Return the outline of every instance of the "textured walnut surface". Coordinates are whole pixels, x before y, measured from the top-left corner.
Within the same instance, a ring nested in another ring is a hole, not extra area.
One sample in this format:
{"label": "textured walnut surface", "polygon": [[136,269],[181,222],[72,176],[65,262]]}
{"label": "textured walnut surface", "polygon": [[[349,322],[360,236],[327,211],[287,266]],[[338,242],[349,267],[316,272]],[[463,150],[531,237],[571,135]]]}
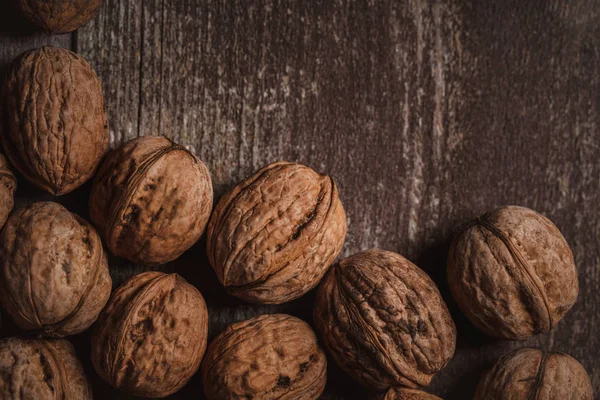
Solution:
{"label": "textured walnut surface", "polygon": [[91,67],[83,58],[68,50],[47,46],[26,52],[14,61],[9,69],[2,94],[4,104],[3,115],[5,130],[0,136],[7,156],[14,167],[35,185],[55,195],[59,195],[72,191],[91,177],[108,147],[108,127],[100,81]]}
{"label": "textured walnut surface", "polygon": [[299,297],[316,286],[342,248],[347,230],[346,216],[335,184],[329,176],[321,175],[303,165],[286,162],[278,162],[266,166],[244,181],[223,197],[215,208],[208,227],[207,238],[208,257],[220,281],[230,293],[247,301],[263,303],[283,303]]}
{"label": "textured walnut surface", "polygon": [[96,176],[90,198],[90,217],[104,237],[107,244],[112,253],[140,264],[149,265],[161,264],[176,258],[198,241],[207,224],[212,207],[213,195],[211,179],[207,168],[195,155],[164,137],[153,137],[149,136],[130,141],[109,153]]}
{"label": "textured walnut surface", "polygon": [[0,152],[0,229],[3,227],[14,205],[14,196],[17,186],[16,177],[10,169],[7,159]]}
{"label": "textured walnut surface", "polygon": [[523,348],[504,355],[484,377],[480,383],[475,396],[475,400],[508,400],[515,399],[550,400],[593,400],[593,392],[591,382],[585,370],[578,361],[567,354],[541,351],[537,349]]}
{"label": "textured walnut surface", "polygon": [[92,336],[92,360],[98,374],[113,386],[134,395],[148,397],[165,397],[181,389],[198,369],[207,344],[208,316],[206,304],[198,290],[176,274],[167,275],[159,272],[147,272],[135,276],[123,284],[112,296],[107,306],[99,318]]}
{"label": "textured walnut surface", "polygon": [[40,202],[18,210],[10,217],[0,236],[0,299],[4,307],[22,329],[35,331],[45,335],[58,337],[75,334],[84,331],[95,321],[110,296],[111,282],[106,257],[99,237],[91,225],[59,204],[50,202]]}
{"label": "textured walnut surface", "polygon": [[426,392],[420,390],[405,388],[390,388],[386,393],[381,400],[443,400],[436,396]]}
{"label": "textured walnut surface", "polygon": [[102,0],[13,0],[16,6],[29,21],[48,32],[56,34],[72,32],[85,24],[93,18],[99,8],[102,4]]}
{"label": "textured walnut surface", "polygon": [[461,309],[476,326],[489,335],[513,339],[523,339],[531,335],[549,331],[563,317],[576,301],[579,289],[577,271],[572,253],[562,234],[550,220],[532,210],[523,207],[507,206],[488,213],[474,221],[459,233],[453,242],[448,259],[448,280],[453,295]]}
{"label": "textured walnut surface", "polygon": [[267,400],[271,399],[308,400],[319,398],[325,386],[327,361],[324,353],[317,343],[316,335],[307,323],[295,317],[283,314],[264,315],[231,325],[210,343],[202,368],[202,377],[206,396],[209,400],[244,399]]}
{"label": "textured walnut surface", "polygon": [[345,258],[332,267],[319,287],[314,312],[314,319],[323,341],[338,364],[351,376],[360,383],[369,388],[380,390],[399,385],[415,388],[428,385],[433,375],[443,368],[454,354],[456,339],[456,330],[446,305],[433,281],[422,270],[400,255],[383,250],[369,250]]}
{"label": "textured walnut surface", "polygon": [[92,392],[82,367],[76,356],[72,345],[67,340],[35,340],[15,338],[7,338],[0,341],[0,398],[8,400],[87,400],[92,399]]}

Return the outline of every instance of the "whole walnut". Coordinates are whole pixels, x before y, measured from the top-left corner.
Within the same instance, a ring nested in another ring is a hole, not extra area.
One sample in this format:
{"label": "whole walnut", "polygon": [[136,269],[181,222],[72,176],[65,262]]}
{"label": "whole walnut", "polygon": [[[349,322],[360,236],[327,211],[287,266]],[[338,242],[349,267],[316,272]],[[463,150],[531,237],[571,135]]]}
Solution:
{"label": "whole walnut", "polygon": [[8,162],[4,156],[0,153],[0,229],[3,227],[14,205],[14,195],[17,185],[16,177],[9,168]]}
{"label": "whole walnut", "polygon": [[158,272],[145,272],[131,278],[116,290],[95,326],[91,343],[91,358],[97,372],[102,378],[113,386],[136,396],[153,397],[165,397],[176,392],[184,386],[198,369],[206,348],[208,329],[208,313],[204,299],[198,290],[176,274],[169,275]]}
{"label": "whole walnut", "polygon": [[6,338],[0,341],[0,398],[5,399],[36,400],[83,400],[92,399],[92,393],[91,388],[83,369],[76,356],[73,346],[67,340],[36,340],[16,338]]}
{"label": "whole walnut", "polygon": [[449,251],[447,274],[451,292],[460,308],[474,325],[488,335],[503,338],[520,340],[539,333],[549,332],[575,303],[578,293],[578,283],[577,272],[572,252],[558,229],[550,220],[530,209],[513,206],[506,206],[485,214],[464,227],[454,240]]}
{"label": "whole walnut", "polygon": [[593,391],[591,382],[584,368],[573,358],[566,354],[553,352],[545,352],[531,348],[522,348],[504,355],[496,364],[483,378],[478,387],[474,400],[498,400],[521,399],[550,400],[593,400]]}
{"label": "whole walnut", "polygon": [[442,399],[434,395],[420,390],[405,388],[398,387],[396,388],[390,388],[382,398],[381,400],[442,400]]}
{"label": "whole walnut", "polygon": [[14,61],[9,69],[3,91],[3,120],[5,131],[0,136],[7,156],[15,168],[27,179],[37,186],[55,195],[60,195],[72,191],[91,178],[108,147],[108,127],[100,81],[91,67],[83,58],[68,50],[46,46],[42,48],[25,52]]}
{"label": "whole walnut", "polygon": [[108,247],[113,254],[143,265],[158,265],[175,259],[197,242],[205,229],[212,209],[213,193],[211,179],[207,168],[195,155],[165,137],[148,136],[132,140],[110,152],[95,178],[90,198],[90,217],[102,234]]}
{"label": "whole walnut", "polygon": [[15,6],[29,21],[47,32],[57,34],[71,32],[86,24],[95,16],[97,11],[102,4],[102,0],[14,0]]}
{"label": "whole walnut", "polygon": [[18,210],[12,214],[0,236],[0,299],[5,309],[12,317],[20,328],[53,337],[61,337],[82,332],[94,322],[110,296],[112,282],[109,274],[106,255],[103,250],[100,238],[91,225],[59,204],[50,202],[40,202]]}
{"label": "whole walnut", "polygon": [[434,283],[425,272],[403,257],[395,253],[379,250],[368,250],[343,259],[330,270],[319,287],[314,312],[315,323],[326,347],[340,367],[357,381],[369,389],[381,391],[393,386],[416,388],[428,385],[434,374],[444,367],[454,354],[456,341],[456,329],[446,305]]}
{"label": "whole walnut", "polygon": [[319,398],[325,387],[327,361],[324,353],[318,344],[316,336],[308,324],[301,320],[292,316],[281,314],[263,315],[231,325],[210,343],[201,371],[206,396],[209,400],[246,399],[262,400],[279,399],[310,400]]}
{"label": "whole walnut", "polygon": [[278,162],[266,166],[244,181],[223,197],[214,210],[207,232],[207,249],[209,260],[219,280],[231,294],[250,302],[270,304],[279,304],[298,298],[316,286],[341,250],[345,239],[347,227],[344,209],[339,199],[337,187],[330,177],[322,175],[303,165],[287,162]]}

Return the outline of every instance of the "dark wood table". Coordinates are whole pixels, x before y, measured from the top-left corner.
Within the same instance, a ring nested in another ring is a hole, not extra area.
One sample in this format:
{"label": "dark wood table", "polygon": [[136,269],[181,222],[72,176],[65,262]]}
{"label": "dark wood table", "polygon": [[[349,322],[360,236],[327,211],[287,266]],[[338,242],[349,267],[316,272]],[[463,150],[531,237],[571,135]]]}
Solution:
{"label": "dark wood table", "polygon": [[[276,160],[298,161],[335,177],[348,215],[349,229],[343,255],[374,247],[400,252],[433,276],[449,305],[459,330],[457,353],[447,367],[436,376],[429,390],[449,400],[470,398],[482,373],[505,351],[527,345],[567,352],[579,360],[590,374],[597,397],[600,393],[600,74],[600,2],[596,0],[467,1],[383,0],[280,1],[270,0],[106,0],[101,12],[92,22],[72,35],[50,36],[33,32],[3,1],[0,7],[0,67],[4,68],[19,52],[46,44],[71,48],[89,60],[101,77],[109,115],[112,147],[139,135],[166,135],[195,151],[210,167],[217,198],[259,167]],[[466,321],[449,295],[445,276],[445,262],[449,241],[458,225],[487,210],[507,203],[527,206],[544,213],[557,224],[572,247],[578,265],[581,289],[578,302],[552,332],[519,343],[485,338]],[[178,272],[201,289],[210,308],[210,338],[230,323],[263,313],[288,312],[311,322],[314,293],[282,306],[253,306],[228,296],[219,285],[206,259],[203,241],[178,260],[160,269]],[[332,363],[324,399],[360,399],[367,395]],[[91,368],[87,333],[72,338],[93,380],[97,399],[128,398],[103,384]],[[88,184],[72,194],[55,199],[86,217]],[[116,285],[142,268],[112,258],[111,271]],[[53,199],[19,179],[18,201],[21,205],[41,199]],[[203,398],[197,377],[174,398]],[[3,335],[14,334],[14,328],[4,319]]]}

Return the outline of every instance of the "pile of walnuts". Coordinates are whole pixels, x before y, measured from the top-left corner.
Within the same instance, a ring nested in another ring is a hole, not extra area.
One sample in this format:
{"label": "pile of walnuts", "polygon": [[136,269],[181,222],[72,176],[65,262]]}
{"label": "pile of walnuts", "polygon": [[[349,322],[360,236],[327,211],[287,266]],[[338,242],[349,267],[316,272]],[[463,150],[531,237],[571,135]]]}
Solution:
{"label": "pile of walnuts", "polygon": [[[0,340],[0,398],[55,399],[92,399],[92,389],[68,337],[91,329],[91,360],[98,375],[115,388],[136,396],[162,398],[179,391],[199,371],[207,399],[316,399],[323,393],[327,380],[327,356],[379,399],[440,399],[423,390],[455,354],[457,332],[451,314],[434,281],[424,271],[399,254],[372,248],[335,261],[342,251],[347,231],[347,217],[334,179],[294,162],[275,162],[259,170],[229,191],[213,209],[213,187],[208,168],[194,153],[165,137],[146,136],[134,139],[108,152],[108,126],[100,81],[87,61],[69,50],[45,47],[21,54],[10,67],[1,93],[3,130],[0,138],[6,158],[0,154],[0,302],[24,335]],[[529,209],[511,206],[494,210],[463,226],[451,245],[446,275],[453,297],[469,320],[487,335],[519,340],[551,330],[577,301],[578,279],[572,252],[559,230],[545,217]],[[301,297],[317,286],[313,320],[318,335],[307,322],[287,314],[262,315],[230,325],[208,343],[209,309],[200,291],[180,276],[150,270],[133,276],[113,292],[108,253],[149,268],[175,260],[199,241],[206,232],[207,256],[217,278],[229,294],[251,303],[282,304]],[[582,366],[568,355],[523,349],[504,355],[480,383],[475,399],[593,399],[591,381]],[[53,1],[32,0],[15,2],[27,18],[49,32],[70,32],[88,21],[101,4],[101,0]],[[91,224],[56,202],[40,202],[13,208],[17,179],[13,170],[37,187],[56,196],[71,192],[94,177],[88,206]]]}

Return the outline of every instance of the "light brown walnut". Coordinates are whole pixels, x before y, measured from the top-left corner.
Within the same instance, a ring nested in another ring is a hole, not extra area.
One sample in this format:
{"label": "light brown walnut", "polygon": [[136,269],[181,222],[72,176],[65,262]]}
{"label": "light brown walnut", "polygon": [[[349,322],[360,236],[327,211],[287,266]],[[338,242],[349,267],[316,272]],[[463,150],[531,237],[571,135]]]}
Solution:
{"label": "light brown walnut", "polygon": [[7,159],[0,152],[0,229],[3,227],[14,205],[14,196],[17,186],[17,181],[15,176],[9,167]]}
{"label": "light brown walnut", "polygon": [[419,390],[415,389],[403,388],[398,387],[389,389],[386,393],[380,400],[442,400],[442,399],[432,394]]}
{"label": "light brown walnut", "polygon": [[71,32],[88,23],[96,14],[103,1],[101,0],[14,0],[15,6],[30,22],[49,33],[58,34]]}

